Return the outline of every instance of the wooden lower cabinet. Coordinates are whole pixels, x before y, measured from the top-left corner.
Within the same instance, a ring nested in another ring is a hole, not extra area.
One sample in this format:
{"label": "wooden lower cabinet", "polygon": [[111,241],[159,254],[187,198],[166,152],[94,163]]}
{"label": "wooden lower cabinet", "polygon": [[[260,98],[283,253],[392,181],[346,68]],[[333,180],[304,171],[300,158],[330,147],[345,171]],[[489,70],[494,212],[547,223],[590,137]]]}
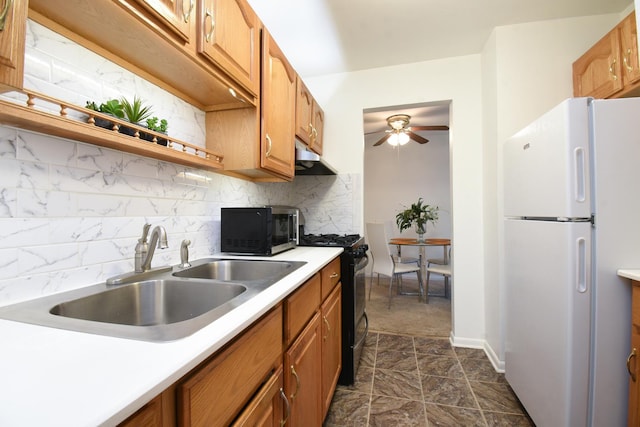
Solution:
{"label": "wooden lower cabinet", "polygon": [[299,336],[286,352],[284,357],[285,375],[285,392],[290,403],[291,409],[288,425],[293,426],[320,426],[323,421],[321,391],[321,372],[322,368],[321,359],[322,350],[320,314],[316,313]]}
{"label": "wooden lower cabinet", "polygon": [[227,348],[203,365],[177,386],[178,424],[190,426],[227,426],[236,418],[251,398],[269,376],[270,372],[281,364],[282,346],[282,310],[279,306],[255,325]]}
{"label": "wooden lower cabinet", "polygon": [[325,417],[329,409],[342,367],[342,360],[341,337],[342,333],[341,316],[341,309],[342,305],[341,294],[341,284],[339,283],[322,305],[321,309],[322,323],[322,397],[323,406],[322,409],[323,418]]}
{"label": "wooden lower cabinet", "polygon": [[636,427],[640,425],[640,332],[640,282],[632,281],[632,316],[631,339],[631,351],[627,360],[627,369],[629,373],[629,390],[628,413],[628,427]]}

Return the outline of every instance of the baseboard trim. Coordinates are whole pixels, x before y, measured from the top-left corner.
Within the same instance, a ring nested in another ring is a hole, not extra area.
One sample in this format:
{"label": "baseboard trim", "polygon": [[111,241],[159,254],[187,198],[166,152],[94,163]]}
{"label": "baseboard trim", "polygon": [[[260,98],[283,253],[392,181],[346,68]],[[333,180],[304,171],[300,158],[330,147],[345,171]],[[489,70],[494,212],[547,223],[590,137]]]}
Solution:
{"label": "baseboard trim", "polygon": [[491,346],[485,340],[481,339],[477,339],[463,338],[457,337],[451,332],[449,337],[451,345],[455,347],[473,348],[482,349],[485,353],[496,371],[500,373],[505,373],[505,366],[504,361],[499,360],[498,356],[493,350]]}

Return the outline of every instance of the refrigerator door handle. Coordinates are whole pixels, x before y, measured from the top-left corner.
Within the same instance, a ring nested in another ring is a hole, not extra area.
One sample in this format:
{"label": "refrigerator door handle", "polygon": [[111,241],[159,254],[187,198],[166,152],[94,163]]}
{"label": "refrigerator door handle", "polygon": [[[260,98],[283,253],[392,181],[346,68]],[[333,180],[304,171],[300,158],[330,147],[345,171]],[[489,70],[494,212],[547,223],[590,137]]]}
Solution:
{"label": "refrigerator door handle", "polygon": [[576,290],[581,293],[587,292],[587,277],[588,279],[587,270],[588,265],[587,260],[587,247],[585,238],[581,237],[576,239],[576,253],[577,257],[576,264]]}
{"label": "refrigerator door handle", "polygon": [[583,147],[578,147],[574,149],[575,175],[575,193],[574,197],[577,202],[584,202],[586,199],[586,186],[585,159],[585,153]]}

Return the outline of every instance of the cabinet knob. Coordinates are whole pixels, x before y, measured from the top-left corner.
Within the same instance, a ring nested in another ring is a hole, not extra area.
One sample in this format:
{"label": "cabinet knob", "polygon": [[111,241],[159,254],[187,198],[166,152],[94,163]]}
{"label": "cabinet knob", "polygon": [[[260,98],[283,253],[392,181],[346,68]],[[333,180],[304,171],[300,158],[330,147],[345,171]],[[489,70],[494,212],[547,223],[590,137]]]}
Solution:
{"label": "cabinet knob", "polygon": [[632,372],[631,367],[631,360],[636,358],[636,348],[633,348],[627,359],[626,363],[628,372],[633,382],[637,381],[636,380],[636,377],[635,368]]}

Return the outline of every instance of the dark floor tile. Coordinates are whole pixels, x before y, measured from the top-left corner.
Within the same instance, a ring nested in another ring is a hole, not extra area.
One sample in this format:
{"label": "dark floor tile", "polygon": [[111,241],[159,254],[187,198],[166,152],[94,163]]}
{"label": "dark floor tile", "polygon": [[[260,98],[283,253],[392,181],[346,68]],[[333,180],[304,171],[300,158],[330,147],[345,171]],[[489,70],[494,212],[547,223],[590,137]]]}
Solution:
{"label": "dark floor tile", "polygon": [[376,348],[375,346],[371,347],[365,346],[363,349],[360,360],[360,366],[365,366],[372,367],[375,365],[376,353]]}
{"label": "dark floor tile", "polygon": [[423,427],[427,426],[424,404],[419,401],[401,399],[385,396],[372,396],[369,418],[369,426],[374,426],[387,427],[391,426],[398,427]]}
{"label": "dark floor tile", "polygon": [[485,411],[484,414],[486,420],[489,427],[535,427],[535,425],[527,416],[523,415],[509,414],[505,413],[491,412]]}
{"label": "dark floor tile", "polygon": [[474,398],[472,391],[465,379],[459,379],[431,376],[427,375],[422,377],[421,383],[425,402],[462,407],[479,409]]}
{"label": "dark floor tile", "polygon": [[453,349],[456,355],[460,358],[466,358],[485,359],[488,357],[483,349],[473,348],[458,347],[454,347]]}
{"label": "dark floor tile", "polygon": [[378,336],[378,340],[377,344],[378,350],[385,349],[392,349],[398,351],[414,351],[413,337],[399,335],[379,333]]}
{"label": "dark floor tile", "polygon": [[483,419],[481,411],[474,409],[451,406],[439,405],[427,403],[426,405],[427,419],[430,427],[435,426],[458,427],[462,426],[467,427],[484,427],[485,423]]}
{"label": "dark floor tile", "polygon": [[426,354],[417,354],[418,368],[421,376],[429,375],[453,378],[464,378],[464,372],[457,358],[453,357],[448,357]]}
{"label": "dark floor tile", "polygon": [[420,382],[417,372],[411,372],[395,371],[383,369],[376,369],[374,374],[373,389],[372,393],[375,395],[382,395],[392,397],[422,401],[422,394]]}
{"label": "dark floor tile", "polygon": [[463,369],[469,381],[474,381],[497,382],[505,383],[504,374],[497,372],[489,360],[485,357],[484,359],[474,358],[463,358],[459,359]]}
{"label": "dark floor tile", "polygon": [[371,348],[375,349],[377,345],[378,333],[373,332],[369,332],[366,337],[365,340],[364,347],[367,348]]}
{"label": "dark floor tile", "polygon": [[324,423],[324,427],[352,426],[362,427],[367,426],[368,415],[369,411],[370,395],[343,389],[337,389],[334,396],[333,400]]}
{"label": "dark floor tile", "polygon": [[381,369],[388,369],[392,370],[412,372],[417,374],[417,367],[416,356],[413,351],[398,351],[387,349],[382,349],[377,352],[376,358],[375,367]]}
{"label": "dark floor tile", "polygon": [[436,355],[446,356],[451,357],[456,357],[450,343],[449,339],[443,338],[414,337],[414,340],[417,353],[422,353]]}
{"label": "dark floor tile", "polygon": [[475,395],[482,410],[501,412],[516,414],[523,414],[525,413],[519,401],[511,389],[508,384],[502,383],[482,382],[470,381],[471,387]]}

